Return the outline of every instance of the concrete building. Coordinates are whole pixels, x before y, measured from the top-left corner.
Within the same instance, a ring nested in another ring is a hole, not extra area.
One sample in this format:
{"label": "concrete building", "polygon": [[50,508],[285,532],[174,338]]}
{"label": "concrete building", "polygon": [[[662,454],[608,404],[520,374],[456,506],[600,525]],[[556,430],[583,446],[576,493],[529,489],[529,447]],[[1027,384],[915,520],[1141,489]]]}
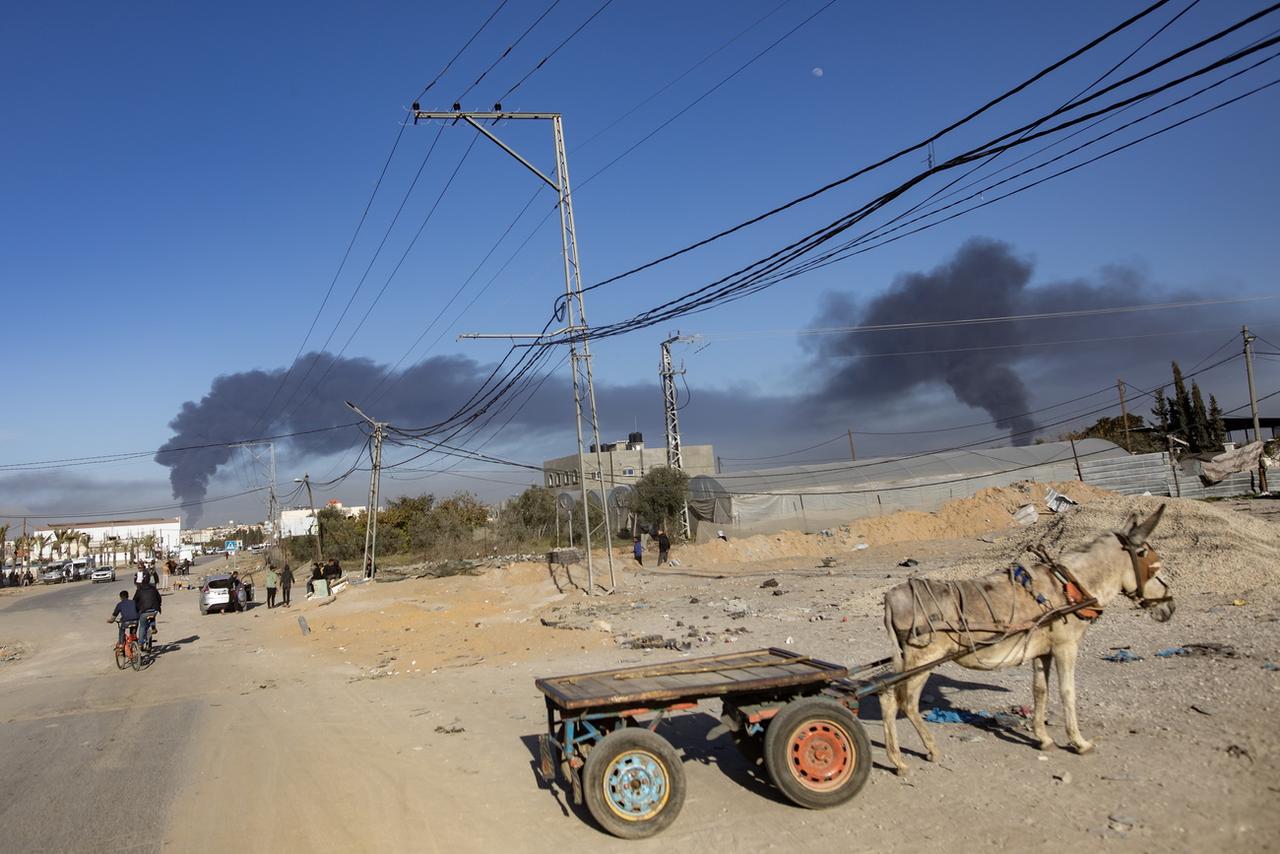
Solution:
{"label": "concrete building", "polygon": [[[633,433],[626,442],[602,443],[601,456],[605,486],[610,490],[620,486],[630,486],[654,468],[667,466],[666,447],[647,448],[640,433]],[[545,486],[558,492],[571,491],[579,487],[578,458],[576,454],[544,461],[543,468]],[[682,445],[683,468],[691,477],[699,475],[715,475],[716,463],[713,446],[709,445]],[[599,482],[596,472],[596,456],[592,448],[585,455],[588,485],[598,487]]]}
{"label": "concrete building", "polygon": [[[309,506],[302,508],[292,508],[282,511],[280,521],[281,537],[306,536],[313,535],[315,531],[315,518]],[[366,506],[347,506],[335,499],[327,502],[324,509],[334,510],[349,518],[357,517],[366,512]]]}
{"label": "concrete building", "polygon": [[37,526],[34,530],[35,534],[53,537],[56,529],[68,529],[89,534],[88,554],[102,553],[114,560],[122,559],[130,550],[131,543],[136,548],[142,539],[148,536],[155,536],[155,547],[161,554],[178,550],[181,540],[181,517],[166,517],[124,520],[93,521],[89,522],[79,521]]}

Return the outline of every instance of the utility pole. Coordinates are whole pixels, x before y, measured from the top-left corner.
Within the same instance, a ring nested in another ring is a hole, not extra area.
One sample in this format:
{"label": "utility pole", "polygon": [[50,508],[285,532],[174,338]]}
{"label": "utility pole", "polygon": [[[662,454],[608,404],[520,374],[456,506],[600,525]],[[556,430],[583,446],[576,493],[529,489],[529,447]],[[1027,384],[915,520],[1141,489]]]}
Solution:
{"label": "utility pole", "polygon": [[853,434],[851,428],[848,431],[848,438],[851,457],[851,461],[856,462],[856,452],[854,444]]}
{"label": "utility pole", "polygon": [[1125,396],[1125,384],[1123,379],[1118,379],[1117,384],[1125,441],[1125,446],[1127,451],[1132,454],[1129,420]]}
{"label": "utility pole", "polygon": [[[616,589],[608,495],[605,483],[598,414],[593,379],[588,326],[583,297],[578,248],[561,113],[505,112],[498,103],[490,112],[461,111],[456,103],[453,111],[423,111],[417,103],[413,104],[414,124],[427,120],[464,121],[507,153],[557,193],[565,285],[564,310],[566,325],[556,332],[528,334],[464,334],[459,338],[532,338],[532,346],[566,342],[569,347],[579,464],[578,471],[584,514],[583,542],[587,560],[587,590],[594,594],[594,570],[591,549],[591,530],[588,479],[596,479],[600,484],[604,534],[611,592]],[[550,178],[479,122],[486,121],[540,120],[552,122],[556,160],[555,179]],[[588,478],[583,426],[584,387],[589,416],[596,471]]]}
{"label": "utility pole", "polygon": [[323,553],[322,530],[319,518],[316,511],[310,482],[309,479],[309,474],[305,473],[301,479],[295,479],[294,482],[304,484],[307,492],[311,516],[313,521],[316,558],[318,562],[323,561]]}
{"label": "utility pole", "polygon": [[[1254,378],[1252,354],[1253,344],[1255,337],[1249,333],[1247,326],[1242,326],[1242,332],[1247,379],[1253,427],[1254,441],[1261,442],[1260,421],[1258,412]],[[1268,492],[1266,477],[1265,455],[1260,453],[1259,460],[1259,492]]]}
{"label": "utility pole", "polygon": [[365,536],[363,574],[366,579],[373,579],[376,574],[376,547],[380,486],[381,452],[385,423],[376,421],[364,413],[350,401],[346,401],[346,405],[372,426],[371,475],[368,501],[366,509],[366,529]]}
{"label": "utility pole", "polygon": [[[672,344],[696,341],[697,336],[682,336],[678,333],[661,342],[660,376],[664,402],[664,421],[667,465],[671,468],[683,470],[680,432],[678,420],[678,395],[674,377],[685,374],[683,366],[677,371],[674,367],[670,349]],[[691,539],[691,526],[687,499],[681,506],[678,522],[681,536],[686,540]]]}

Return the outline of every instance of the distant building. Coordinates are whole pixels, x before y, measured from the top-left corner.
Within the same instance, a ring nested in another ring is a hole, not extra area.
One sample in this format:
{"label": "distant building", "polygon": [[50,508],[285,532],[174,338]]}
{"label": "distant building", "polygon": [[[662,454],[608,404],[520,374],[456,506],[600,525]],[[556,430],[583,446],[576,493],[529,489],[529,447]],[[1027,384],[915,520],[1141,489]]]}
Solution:
{"label": "distant building", "polygon": [[37,526],[33,532],[37,535],[46,535],[52,538],[55,530],[68,529],[89,535],[87,553],[95,554],[101,553],[118,557],[137,550],[144,538],[154,536],[154,548],[161,553],[178,550],[181,540],[181,522],[179,517],[161,518],[57,523],[53,525]]}
{"label": "distant building", "polygon": [[[281,537],[308,536],[315,535],[315,518],[311,509],[307,508],[292,508],[282,511],[280,521]],[[336,511],[349,518],[357,517],[366,512],[366,506],[347,506],[337,499],[328,501],[324,509]]]}
{"label": "distant building", "polygon": [[[632,433],[626,441],[603,443],[600,449],[605,486],[610,491],[617,487],[632,485],[649,471],[667,465],[666,447],[646,448],[641,433]],[[576,453],[569,456],[543,461],[544,486],[559,492],[572,492],[579,489],[579,461]],[[716,474],[716,464],[713,446],[709,445],[681,445],[682,468],[691,476]],[[599,479],[596,473],[596,456],[594,448],[589,448],[584,458],[589,488],[599,488]]]}

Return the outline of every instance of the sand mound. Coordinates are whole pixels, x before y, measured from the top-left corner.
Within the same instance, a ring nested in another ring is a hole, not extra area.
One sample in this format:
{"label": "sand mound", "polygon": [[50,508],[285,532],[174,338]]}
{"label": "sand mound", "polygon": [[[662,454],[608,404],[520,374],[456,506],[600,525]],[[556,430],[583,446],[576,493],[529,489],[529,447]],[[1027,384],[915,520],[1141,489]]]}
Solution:
{"label": "sand mound", "polygon": [[1023,505],[1032,504],[1045,514],[1044,498],[1050,486],[1082,503],[1110,496],[1110,492],[1075,481],[1046,484],[1023,482],[1006,487],[987,488],[968,498],[953,500],[934,512],[900,511],[878,517],[859,519],[833,529],[830,536],[785,531],[681,547],[676,555],[682,566],[695,568],[716,567],[789,557],[825,555],[853,549],[861,542],[869,546],[925,540],[975,537],[983,533],[1005,529],[1014,524],[1013,515]]}
{"label": "sand mound", "polygon": [[1044,542],[1052,553],[1084,545],[1099,533],[1121,527],[1129,512],[1136,510],[1145,517],[1164,503],[1168,508],[1151,539],[1179,593],[1240,593],[1275,583],[1280,577],[1280,525],[1206,502],[1163,497],[1110,495],[1090,502],[1021,533],[1013,548],[1022,548],[1031,543]]}

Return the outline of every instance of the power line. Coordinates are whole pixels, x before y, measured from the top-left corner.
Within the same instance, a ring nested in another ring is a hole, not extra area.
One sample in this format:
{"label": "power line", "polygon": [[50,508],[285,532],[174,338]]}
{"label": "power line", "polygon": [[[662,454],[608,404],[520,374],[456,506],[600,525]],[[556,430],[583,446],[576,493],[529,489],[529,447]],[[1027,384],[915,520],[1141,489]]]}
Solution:
{"label": "power line", "polygon": [[828,192],[914,152],[919,151],[1031,86],[1038,81],[1101,44],[1113,36],[1167,4],[1168,0],[1158,1],[1054,63],[1040,70],[1030,77],[958,120],[920,141],[770,210],[660,257],[590,285],[583,290],[593,290],[634,275],[731,235]]}
{"label": "power line", "polygon": [[535,73],[540,69],[610,5],[614,0],[605,0],[605,2],[553,49],[540,60],[523,76],[515,83],[498,99],[498,103],[506,101],[508,97],[516,91]]}

